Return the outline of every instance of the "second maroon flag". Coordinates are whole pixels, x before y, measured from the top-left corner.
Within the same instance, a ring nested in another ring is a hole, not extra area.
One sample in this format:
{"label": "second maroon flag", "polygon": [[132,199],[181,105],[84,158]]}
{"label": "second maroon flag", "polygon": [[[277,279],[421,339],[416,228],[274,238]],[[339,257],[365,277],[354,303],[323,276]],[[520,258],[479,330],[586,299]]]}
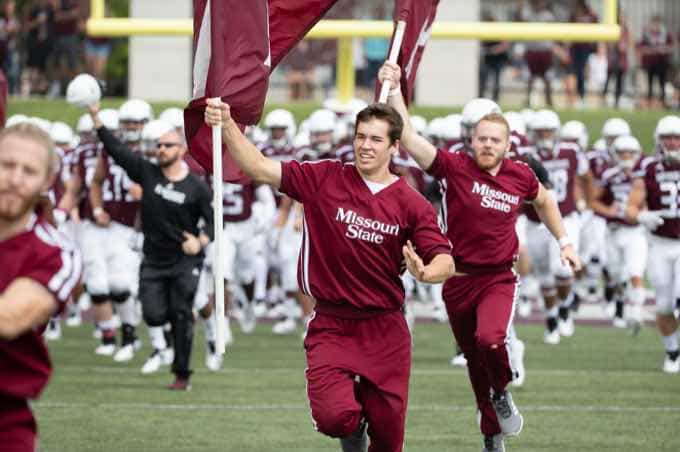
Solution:
{"label": "second maroon flag", "polygon": [[[217,97],[230,104],[232,116],[240,125],[254,124],[258,122],[262,113],[268,87],[269,74],[283,58],[338,0],[216,0],[194,0],[194,80],[193,99],[185,110],[185,132],[190,153],[208,172],[212,173],[212,140],[210,128],[202,121],[207,99]],[[244,177],[228,154],[224,152],[223,174],[225,181],[238,181]]]}
{"label": "second maroon flag", "polygon": [[[394,18],[395,22],[403,21],[407,24],[397,63],[402,68],[401,88],[407,106],[412,101],[415,84],[416,73],[426,45],[430,37],[432,25],[435,19],[439,0],[395,0]],[[378,81],[376,97],[380,91],[380,85]]]}

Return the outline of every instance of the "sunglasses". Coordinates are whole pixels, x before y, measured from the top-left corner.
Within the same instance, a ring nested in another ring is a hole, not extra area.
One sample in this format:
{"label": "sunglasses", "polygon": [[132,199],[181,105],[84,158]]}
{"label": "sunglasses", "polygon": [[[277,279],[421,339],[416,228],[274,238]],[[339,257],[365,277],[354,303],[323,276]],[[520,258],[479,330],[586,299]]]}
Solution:
{"label": "sunglasses", "polygon": [[156,148],[158,149],[165,148],[169,148],[173,147],[181,145],[179,144],[181,143],[171,142],[167,143],[163,142],[160,142],[156,144]]}

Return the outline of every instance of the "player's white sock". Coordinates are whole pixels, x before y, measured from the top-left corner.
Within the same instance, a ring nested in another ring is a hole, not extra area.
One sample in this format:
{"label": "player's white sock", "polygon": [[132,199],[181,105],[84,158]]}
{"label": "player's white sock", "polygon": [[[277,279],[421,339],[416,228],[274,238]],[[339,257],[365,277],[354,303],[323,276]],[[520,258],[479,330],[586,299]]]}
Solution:
{"label": "player's white sock", "polygon": [[106,330],[115,330],[116,328],[116,322],[113,318],[101,321],[98,322],[98,326],[101,330],[105,331]]}
{"label": "player's white sock", "polygon": [[204,322],[205,330],[205,337],[206,341],[211,342],[215,342],[216,338],[216,324],[214,315],[211,315],[207,318],[203,318]]}
{"label": "player's white sock", "polygon": [[286,297],[283,302],[285,309],[285,314],[286,318],[295,318],[295,316],[297,309],[297,303],[294,297]]}
{"label": "player's white sock", "polygon": [[260,300],[266,298],[267,294],[267,281],[268,271],[267,260],[265,256],[261,256],[257,255],[254,261],[255,274],[254,287],[254,296],[255,300]]}
{"label": "player's white sock", "polygon": [[135,326],[138,324],[139,320],[137,315],[137,311],[134,298],[130,297],[124,302],[118,305],[118,314],[123,324],[127,324]]}
{"label": "player's white sock", "polygon": [[677,331],[667,336],[662,336],[662,340],[666,351],[671,352],[677,351],[678,349],[678,336]]}
{"label": "player's white sock", "polygon": [[150,341],[153,348],[159,350],[165,350],[167,347],[167,343],[165,339],[164,332],[164,327],[149,327],[148,329],[149,333]]}

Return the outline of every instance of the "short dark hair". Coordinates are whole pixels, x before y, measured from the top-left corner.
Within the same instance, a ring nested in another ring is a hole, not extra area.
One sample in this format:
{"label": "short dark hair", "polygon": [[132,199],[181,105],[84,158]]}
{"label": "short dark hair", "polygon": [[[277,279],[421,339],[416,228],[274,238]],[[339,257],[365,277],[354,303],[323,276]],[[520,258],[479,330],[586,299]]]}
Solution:
{"label": "short dark hair", "polygon": [[392,107],[385,104],[375,103],[368,106],[359,112],[356,117],[355,136],[358,129],[358,125],[363,122],[363,123],[368,122],[372,119],[382,120],[388,123],[388,136],[391,144],[401,139],[403,128],[403,121],[400,114]]}

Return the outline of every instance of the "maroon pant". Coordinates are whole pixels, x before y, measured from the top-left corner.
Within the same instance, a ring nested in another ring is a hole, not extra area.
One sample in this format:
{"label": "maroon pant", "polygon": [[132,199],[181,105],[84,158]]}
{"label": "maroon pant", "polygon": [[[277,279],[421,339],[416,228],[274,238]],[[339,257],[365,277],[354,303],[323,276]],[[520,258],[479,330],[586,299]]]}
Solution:
{"label": "maroon pant", "polygon": [[518,281],[514,273],[509,271],[500,273],[454,277],[448,280],[444,287],[443,295],[451,327],[457,342],[467,359],[469,376],[481,415],[481,430],[486,436],[502,432],[490,401],[490,388],[497,392],[503,391],[512,378],[512,374],[506,342],[507,333],[512,321]]}
{"label": "maroon pant", "polygon": [[27,401],[23,399],[12,398],[0,395],[0,449],[4,452],[35,452],[37,443],[37,430],[36,423]]}
{"label": "maroon pant", "polygon": [[411,337],[402,312],[398,311],[362,319],[347,319],[317,312],[309,323],[307,335],[304,343],[307,361],[306,377],[308,397],[315,429],[329,436],[340,438],[348,436],[357,430],[362,418],[368,420],[370,443],[369,452],[401,452],[403,447],[411,358]]}

